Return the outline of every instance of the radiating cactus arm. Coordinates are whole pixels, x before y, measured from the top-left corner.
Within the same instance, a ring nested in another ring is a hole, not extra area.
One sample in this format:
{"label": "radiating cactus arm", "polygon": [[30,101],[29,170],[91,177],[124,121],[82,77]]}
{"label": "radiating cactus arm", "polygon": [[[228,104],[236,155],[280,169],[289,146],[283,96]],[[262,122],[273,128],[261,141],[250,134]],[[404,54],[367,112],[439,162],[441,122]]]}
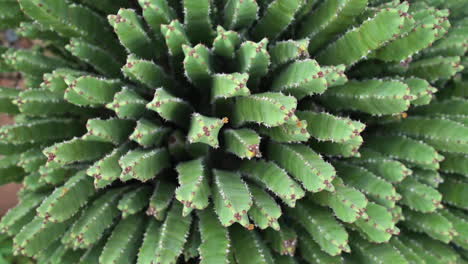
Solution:
{"label": "radiating cactus arm", "polygon": [[300,120],[296,123],[288,123],[278,126],[272,128],[260,127],[259,130],[260,133],[266,135],[276,142],[288,143],[297,142],[305,142],[311,137],[307,130],[308,125],[306,120]]}
{"label": "radiating cactus arm", "polygon": [[413,168],[413,172],[411,176],[416,180],[422,183],[431,187],[436,188],[438,187],[440,183],[444,182],[444,180],[437,171],[431,170],[426,170],[417,168]]}
{"label": "radiating cactus arm", "polygon": [[[54,3],[51,1],[45,1],[41,2],[41,5],[37,5],[38,1],[32,0],[20,0],[18,1],[22,8],[24,13],[38,21],[42,24],[53,27],[57,31],[61,34],[65,36],[78,36],[85,33],[75,26],[68,24],[66,20],[63,16],[66,11],[68,11],[67,2],[59,3]],[[48,9],[50,12],[49,14],[47,11]]]}
{"label": "radiating cactus arm", "polygon": [[81,37],[104,48],[108,49],[117,54],[121,54],[121,49],[118,47],[106,20],[102,17],[87,7],[77,4],[71,4],[68,2],[63,2],[59,3],[52,0],[41,1],[35,0],[21,0],[19,2],[24,12],[28,15],[36,20],[40,23],[51,28],[64,37]]}
{"label": "radiating cactus arm", "polygon": [[160,149],[147,149],[149,150],[138,149],[130,151],[119,159],[119,165],[122,169],[122,172],[120,176],[120,180],[127,181],[131,179],[136,179],[144,182],[155,178],[158,173],[165,168],[169,167],[169,155],[166,149],[158,148]]}
{"label": "radiating cactus arm", "polygon": [[186,217],[181,217],[182,211],[182,205],[174,202],[161,228],[160,233],[160,237],[156,254],[155,263],[168,264],[175,263],[178,256],[182,253],[183,247],[186,242],[192,221],[192,216],[190,215]]}
{"label": "radiating cactus arm", "polygon": [[[66,233],[63,235],[61,240],[60,241],[59,245],[54,245],[58,242],[56,242],[50,246],[45,250],[41,252],[41,261],[44,261],[44,258],[53,263],[53,261],[57,262],[57,263],[61,262],[65,260],[66,257],[66,261],[71,261],[71,263],[77,263],[74,261],[78,261],[79,257],[80,257],[83,250],[79,249],[72,249],[72,247],[69,240],[72,240],[68,237],[70,237],[70,229],[68,229]],[[74,260],[69,259],[69,255],[79,254],[78,259]],[[49,256],[45,256],[46,253]]]}
{"label": "radiating cactus arm", "polygon": [[43,75],[42,74],[50,72],[57,68],[62,67],[67,68],[74,65],[62,59],[57,57],[46,56],[36,51],[28,50],[20,50],[10,49],[3,53],[2,58],[4,63],[16,71],[19,71],[30,75],[39,77]]}
{"label": "radiating cactus arm", "polygon": [[30,223],[23,227],[23,228],[15,237],[13,241],[14,243],[14,252],[24,255],[29,256],[33,256],[37,255],[40,251],[45,250],[49,246],[55,242],[66,230],[72,222],[68,221],[62,223],[58,223],[44,222],[44,220],[37,215]]}
{"label": "radiating cactus arm", "polygon": [[362,130],[354,125],[351,119],[336,116],[326,113],[322,113],[311,111],[297,111],[296,114],[300,119],[305,120],[310,124],[314,124],[315,125],[308,126],[307,129],[311,136],[321,140],[336,142],[344,142],[349,140],[359,134]]}
{"label": "radiating cactus arm", "polygon": [[[54,186],[44,181],[41,181],[41,175],[36,172],[26,175],[23,180],[24,189],[23,193],[34,192],[43,192],[41,191],[49,192],[53,190]],[[58,183],[59,184],[63,183],[63,180]]]}
{"label": "radiating cactus arm", "polygon": [[10,143],[0,142],[0,152],[2,155],[6,155],[17,154],[26,151],[31,148],[38,147],[42,144],[38,143],[30,143],[16,144]]}
{"label": "radiating cactus arm", "polygon": [[20,159],[18,163],[18,165],[22,167],[25,171],[31,173],[37,171],[40,167],[46,163],[47,159],[43,154],[41,150],[42,149],[31,149],[28,151],[24,152],[20,155]]}
{"label": "radiating cactus arm", "polygon": [[46,194],[37,193],[33,193],[21,199],[21,203],[15,207],[9,210],[2,218],[0,222],[0,228],[1,232],[13,236],[19,233],[22,227],[26,225],[31,222],[36,214],[36,209],[44,199]]}
{"label": "radiating cactus arm", "polygon": [[[382,46],[387,41],[400,31],[400,25],[402,25],[404,20],[403,16],[399,14],[398,10],[394,8],[388,8],[380,11],[372,18],[364,22],[360,26],[349,31],[336,41],[329,45],[318,55],[317,59],[320,64],[327,65],[334,65],[341,64],[352,65],[366,56],[372,51]],[[384,26],[386,28],[385,32],[379,29]],[[360,36],[366,36],[363,38]]]}
{"label": "radiating cactus arm", "polygon": [[46,143],[69,138],[82,134],[82,127],[80,123],[75,120],[69,119],[44,119],[35,121],[27,123],[21,123],[0,127],[0,139],[5,143],[19,144],[26,143]]}
{"label": "radiating cactus arm", "polygon": [[144,114],[146,110],[146,105],[149,103],[143,97],[133,90],[125,87],[119,92],[115,93],[113,101],[106,104],[106,108],[112,110],[116,113],[119,118],[124,118],[137,119],[141,118]]}
{"label": "radiating cactus arm", "polygon": [[49,263],[78,263],[79,260],[83,252],[82,250],[75,250],[68,248],[64,245],[63,244],[59,246],[52,252],[47,254],[49,254],[48,258],[47,256],[47,261],[49,261]]}
{"label": "radiating cactus arm", "polygon": [[261,229],[265,229],[270,226],[276,230],[280,228],[278,221],[281,215],[281,208],[271,196],[265,191],[254,184],[248,185],[253,198],[253,207],[248,211],[249,215],[255,223],[257,227]]}
{"label": "radiating cactus arm", "polygon": [[57,167],[76,162],[93,161],[103,156],[112,150],[113,145],[110,143],[95,141],[89,141],[79,138],[74,138],[68,141],[61,142],[46,148],[42,152],[48,157],[47,166],[53,167]]}
{"label": "radiating cactus arm", "polygon": [[251,33],[254,40],[259,40],[264,37],[273,40],[280,36],[283,31],[292,23],[296,14],[306,1],[300,0],[276,0],[271,2],[258,22],[253,28]]}
{"label": "radiating cactus arm", "polygon": [[105,120],[99,119],[89,119],[86,126],[88,131],[81,139],[92,141],[99,141],[112,143],[118,145],[124,142],[128,137],[132,131],[134,127],[134,122],[130,120],[122,119],[109,119]]}
{"label": "radiating cactus arm", "polygon": [[285,67],[279,75],[273,79],[271,90],[276,91],[283,91],[292,94],[299,100],[306,96],[323,93],[327,87],[327,83],[323,72],[318,64],[315,60],[308,59],[300,61],[296,61]]}
{"label": "radiating cactus arm", "polygon": [[374,115],[393,114],[402,112],[407,110],[410,104],[412,97],[410,94],[410,90],[407,85],[401,82],[397,81],[367,80],[369,81],[355,81],[349,82],[341,86],[330,88],[324,95],[320,97],[321,101],[328,107],[336,109],[348,109],[360,111]]}
{"label": "radiating cactus arm", "polygon": [[143,241],[138,253],[137,264],[149,264],[154,263],[155,257],[155,253],[157,249],[160,236],[161,227],[161,223],[154,219],[150,219],[147,226],[143,237]]}
{"label": "radiating cactus arm", "polygon": [[203,90],[207,84],[208,86],[211,80],[211,76],[213,72],[211,63],[212,57],[211,52],[204,44],[198,44],[192,48],[187,45],[182,45],[183,52],[185,56],[183,64],[185,70],[185,74],[189,81],[199,88]]}
{"label": "radiating cactus arm", "polygon": [[410,234],[402,236],[398,238],[401,244],[399,249],[401,252],[400,248],[404,247],[405,249],[410,250],[414,255],[408,260],[414,260],[424,262],[438,263],[442,263],[438,257],[434,253],[434,249],[430,249],[428,250],[424,248],[424,247],[418,240],[414,239],[415,233],[410,233]]}
{"label": "radiating cactus arm", "polygon": [[81,72],[76,70],[74,70],[67,68],[58,68],[51,73],[47,73],[43,75],[43,83],[40,84],[41,88],[47,89],[55,93],[60,94],[64,94],[64,93],[68,87],[67,82],[66,84],[65,79],[73,79],[77,78],[86,74],[85,72]]}
{"label": "radiating cactus arm", "polygon": [[206,44],[211,42],[213,38],[215,33],[212,27],[211,19],[210,18],[212,6],[212,1],[208,0],[183,0],[184,16],[184,23],[190,39],[193,43],[197,43],[201,42]]}
{"label": "radiating cactus arm", "polygon": [[345,65],[341,64],[342,65],[332,66],[327,66],[321,67],[323,73],[324,73],[326,81],[327,81],[327,87],[330,87],[337,86],[345,84],[348,80],[348,79],[344,73],[345,67]]}
{"label": "radiating cactus arm", "polygon": [[468,116],[468,100],[454,97],[450,99],[432,102],[431,102],[430,106],[428,105],[415,108],[413,111],[415,114],[430,117],[442,117],[456,121],[458,118],[463,119]]}
{"label": "radiating cactus arm", "polygon": [[187,239],[187,242],[185,243],[183,251],[181,255],[183,255],[186,262],[189,261],[194,258],[199,258],[199,254],[198,249],[199,248],[201,244],[201,240],[200,233],[198,230],[198,226],[194,224],[191,228],[190,233],[190,234]]}
{"label": "radiating cactus arm", "polygon": [[439,154],[438,154],[434,148],[420,141],[418,141],[402,136],[374,136],[366,138],[367,146],[372,149],[390,158],[399,160],[403,162],[408,163],[413,166],[417,166],[426,169],[430,169],[434,170],[439,168],[439,162],[444,158]]}
{"label": "radiating cactus arm", "polygon": [[401,162],[387,158],[383,156],[379,153],[366,148],[361,148],[360,151],[361,157],[348,160],[352,163],[360,165],[366,168],[366,169],[392,183],[399,183],[413,172],[403,164]]}
{"label": "radiating cactus arm", "polygon": [[[98,242],[104,234],[107,228],[111,227],[118,216],[119,212],[116,205],[119,197],[126,188],[120,188],[107,191],[98,198],[90,205],[84,209],[82,214],[78,219],[71,227],[67,234],[69,234],[70,245],[71,245],[75,248],[81,248],[85,249]],[[61,240],[68,239],[68,237],[65,237]]]}
{"label": "radiating cactus arm", "polygon": [[189,45],[190,43],[184,29],[183,25],[177,20],[173,20],[168,24],[161,24],[161,31],[166,41],[166,44],[168,48],[169,55],[174,57],[178,57],[183,54],[182,45],[184,44]]}
{"label": "radiating cactus arm", "polygon": [[309,44],[309,51],[315,53],[318,49],[331,40],[335,35],[344,31],[347,27],[353,23],[354,18],[358,16],[366,7],[368,0],[328,0],[321,3],[319,7],[311,14],[309,16],[305,17],[298,32],[298,37],[309,37],[314,40]]}
{"label": "radiating cactus arm", "polygon": [[20,110],[19,110],[18,106],[13,103],[13,100],[16,99],[20,92],[20,90],[11,88],[3,87],[0,86],[0,112],[3,113],[11,114],[15,114],[19,113]]}
{"label": "radiating cactus arm", "polygon": [[468,177],[468,163],[465,161],[468,159],[468,155],[466,154],[442,153],[445,158],[440,164],[440,171],[447,173],[456,173]]}
{"label": "radiating cactus arm", "polygon": [[140,145],[144,147],[155,146],[160,146],[164,143],[172,129],[153,122],[147,119],[141,119],[137,121],[137,125],[134,131],[128,138],[136,142]]}
{"label": "radiating cactus arm", "polygon": [[146,213],[149,215],[154,216],[159,222],[165,219],[167,209],[168,209],[174,197],[175,193],[176,186],[171,183],[163,181],[158,181],[155,186],[153,193],[149,201],[150,201],[148,209]]}
{"label": "radiating cactus arm", "polygon": [[421,139],[438,150],[451,152],[468,154],[468,128],[462,124],[443,118],[410,117],[398,122],[386,125],[386,130],[393,134],[405,135],[416,138]]}
{"label": "radiating cactus arm", "polygon": [[145,225],[145,218],[140,214],[136,214],[121,220],[113,230],[111,235],[105,245],[99,258],[99,263],[110,263],[123,264],[132,262],[136,257]]}
{"label": "radiating cactus arm", "polygon": [[123,46],[127,49],[128,53],[136,54],[136,55],[146,59],[151,59],[155,57],[158,51],[154,49],[152,40],[147,34],[143,26],[142,19],[136,14],[134,10],[130,9],[120,9],[117,15],[109,15],[108,19]]}
{"label": "radiating cactus arm", "polygon": [[240,174],[218,170],[214,170],[213,198],[215,211],[219,219],[223,226],[229,226],[238,221],[242,226],[249,227],[249,222],[247,216],[247,212],[252,205],[252,200],[250,192],[247,186],[240,176]]}
{"label": "radiating cactus arm", "polygon": [[[1,158],[0,161],[0,172],[2,176],[0,178],[0,184],[6,184],[12,182],[19,182],[24,179],[24,177],[27,173],[21,166],[20,161],[21,163],[20,157],[24,154],[18,155],[13,154],[13,155],[6,156]],[[17,146],[12,145],[15,147]]]}
{"label": "radiating cactus arm", "polygon": [[98,264],[100,255],[107,241],[108,234],[106,237],[105,237],[95,244],[87,249],[80,258],[79,263],[83,263]]}
{"label": "radiating cactus arm", "polygon": [[267,51],[268,40],[266,38],[257,43],[249,41],[243,42],[237,52],[236,56],[238,67],[239,72],[244,73],[248,73],[251,79],[256,79],[261,77],[267,74],[270,61],[270,56]]}
{"label": "radiating cactus arm", "polygon": [[202,159],[197,159],[195,160],[179,163],[176,168],[178,175],[179,186],[176,190],[176,199],[184,205],[183,216],[187,215],[194,209],[201,210],[206,208],[209,204],[210,188],[208,184],[208,176],[206,172],[206,165]]}
{"label": "radiating cactus arm", "polygon": [[230,74],[214,74],[212,77],[211,100],[214,101],[220,98],[228,98],[238,96],[246,96],[250,95],[250,91],[247,87],[247,82],[249,78],[248,74],[244,73],[245,74],[237,73]]}
{"label": "radiating cactus arm", "polygon": [[124,61],[120,60],[108,51],[102,48],[77,38],[72,38],[69,43],[65,48],[76,57],[92,66],[94,68],[100,73],[117,79],[120,75],[120,67]]}
{"label": "radiating cactus arm", "polygon": [[201,238],[201,244],[198,250],[200,254],[200,258],[201,264],[208,264],[215,263],[226,264],[230,263],[228,259],[228,255],[230,250],[231,244],[228,232],[228,230],[222,226],[211,208],[206,210],[200,211],[198,213],[199,223],[199,227]]}
{"label": "radiating cactus arm", "polygon": [[262,263],[267,264],[273,264],[274,262],[273,258],[270,251],[266,246],[263,241],[258,234],[254,231],[249,231],[237,225],[230,228],[229,233],[233,243],[232,245],[237,263],[254,264],[258,264]]}
{"label": "radiating cactus arm", "polygon": [[448,34],[443,37],[445,38],[440,39],[431,46],[429,48],[425,49],[421,52],[424,57],[437,56],[463,56],[466,52],[468,48],[463,44],[467,42],[464,36],[466,30],[466,26],[457,25],[453,27],[449,30]]}
{"label": "radiating cactus arm", "polygon": [[425,79],[432,83],[439,79],[444,80],[448,79],[465,68],[460,63],[460,57],[442,57],[441,56],[437,57],[424,59],[419,60],[410,64],[405,75],[409,76],[413,76]]}
{"label": "radiating cactus arm", "polygon": [[216,118],[206,117],[197,113],[192,114],[192,118],[189,131],[187,137],[189,143],[204,143],[209,145],[214,148],[218,148],[219,146],[218,135],[221,128],[228,122],[227,118],[220,119]]}
{"label": "radiating cactus arm", "polygon": [[269,47],[268,51],[271,55],[272,67],[278,67],[286,64],[290,62],[294,62],[295,60],[304,59],[308,58],[309,56],[307,49],[310,41],[308,38],[297,40],[278,41],[277,43]]}
{"label": "radiating cactus arm", "polygon": [[319,244],[317,244],[316,240],[312,237],[306,233],[298,232],[299,244],[299,249],[303,258],[307,263],[312,264],[316,263],[333,264],[341,264],[344,260],[342,256],[331,256],[326,252],[322,250]]}
{"label": "radiating cactus arm", "polygon": [[446,243],[450,242],[457,233],[453,227],[452,223],[447,219],[437,212],[427,213],[422,213],[410,210],[411,209],[404,209],[403,211],[405,218],[404,225],[408,228],[415,231],[425,233],[431,237],[442,242]]}
{"label": "radiating cactus arm", "polygon": [[318,192],[325,189],[331,191],[335,190],[331,183],[335,176],[335,171],[333,167],[312,150],[305,146],[297,144],[282,144],[270,142],[268,146],[268,158],[275,162],[296,179],[300,181],[305,189],[311,192]]}
{"label": "radiating cactus arm", "polygon": [[[293,257],[295,254],[298,242],[298,235],[296,231],[292,228],[286,225],[282,221],[280,230],[267,229],[264,237],[270,244],[271,248],[275,251],[280,255],[287,255]],[[277,259],[277,256],[274,257]]]}
{"label": "radiating cactus arm", "polygon": [[443,202],[456,207],[461,208],[466,210],[468,207],[467,200],[468,202],[466,188],[468,188],[468,183],[452,179],[447,177],[441,185],[440,184],[439,190],[443,198]]}
{"label": "radiating cactus arm", "polygon": [[224,146],[225,150],[232,153],[241,158],[245,158],[250,159],[254,157],[261,157],[262,155],[259,149],[261,138],[254,130],[244,128],[242,129],[225,129],[223,132],[224,142]]}
{"label": "radiating cactus arm", "polygon": [[410,89],[410,93],[413,98],[411,102],[412,105],[421,105],[428,104],[431,100],[433,96],[434,93],[437,92],[437,89],[431,86],[426,80],[418,78],[407,78],[403,80],[402,81],[407,84]]}
{"label": "radiating cactus arm", "polygon": [[321,141],[312,140],[310,146],[316,151],[328,156],[347,157],[359,157],[360,155],[358,151],[360,147],[363,143],[363,138],[359,135],[354,137],[349,140],[342,143],[341,142]]}
{"label": "radiating cactus arm", "polygon": [[436,40],[441,37],[439,30],[439,28],[443,28],[438,24],[444,20],[442,20],[434,14],[428,14],[425,18],[420,18],[418,14],[415,14],[417,23],[410,31],[404,32],[399,36],[385,46],[377,50],[370,54],[370,57],[385,61],[394,61],[396,62],[401,61],[409,57],[432,44]]}
{"label": "radiating cactus arm", "polygon": [[281,125],[287,122],[294,122],[298,121],[297,117],[293,114],[297,106],[297,100],[291,96],[286,96],[280,93],[262,93],[260,94],[256,94],[244,97],[237,98],[232,115],[233,115],[233,121],[237,126],[245,122],[253,122],[262,124],[268,127]]}
{"label": "radiating cactus arm", "polygon": [[237,32],[233,31],[227,31],[221,26],[217,26],[217,35],[213,42],[213,53],[219,56],[229,59],[233,59],[235,55],[235,51],[239,45],[241,40],[240,41],[240,36]]}
{"label": "radiating cactus arm", "polygon": [[190,115],[193,111],[192,107],[185,101],[170,94],[160,87],[155,93],[154,98],[151,102],[146,105],[147,108],[156,112],[164,119],[173,122],[182,127],[188,127],[190,121]]}
{"label": "radiating cactus arm", "polygon": [[91,178],[86,175],[84,171],[78,173],[67,181],[62,187],[56,189],[51,195],[47,197],[37,209],[38,216],[42,217],[47,222],[63,222],[69,219],[78,213],[79,209],[85,205],[90,197],[95,194],[93,183]]}
{"label": "radiating cactus arm", "polygon": [[372,242],[379,243],[387,242],[391,238],[393,234],[399,234],[399,229],[395,227],[395,223],[391,214],[386,208],[380,205],[370,202],[366,208],[366,212],[369,218],[365,219],[361,218],[352,224],[353,226],[357,227],[357,230],[367,239]]}
{"label": "radiating cactus arm", "polygon": [[397,185],[397,190],[402,196],[400,203],[406,205],[413,210],[425,213],[433,212],[442,207],[441,204],[442,195],[435,189],[432,188],[411,178],[407,178]]}
{"label": "radiating cactus arm", "polygon": [[173,9],[169,5],[167,0],[139,0],[138,2],[140,6],[143,10],[143,15],[148,25],[152,28],[153,32],[158,39],[162,39],[162,35],[160,29],[160,25],[170,23],[171,20],[175,18],[175,13]]}
{"label": "radiating cactus arm", "polygon": [[354,222],[360,218],[367,219],[367,214],[365,213],[365,209],[368,203],[368,202],[364,194],[353,188],[348,186],[344,185],[340,178],[336,178],[333,182],[335,192],[322,191],[311,196],[311,200],[315,201],[322,205],[329,206],[334,212],[337,218],[344,222],[350,223]]}
{"label": "radiating cactus arm", "polygon": [[148,185],[143,185],[135,189],[133,189],[126,193],[121,198],[118,203],[118,208],[122,213],[122,217],[125,218],[131,215],[133,215],[141,211],[148,206],[148,200],[151,194],[152,188]]}
{"label": "radiating cactus arm", "polygon": [[467,250],[468,246],[468,241],[467,237],[468,229],[468,222],[466,217],[464,214],[460,214],[458,211],[446,209],[439,210],[440,214],[451,222],[455,230],[458,234],[458,236],[455,236],[452,241],[455,244]]}
{"label": "radiating cactus arm", "polygon": [[254,161],[253,159],[249,161],[244,161],[240,169],[243,174],[245,174],[254,181],[258,181],[264,184],[266,188],[274,193],[290,207],[294,207],[297,200],[301,199],[305,194],[304,190],[292,179],[291,179],[287,173],[273,162],[267,162],[263,160]]}
{"label": "radiating cactus arm", "polygon": [[41,166],[39,169],[40,179],[39,177],[39,182],[49,184],[54,186],[58,186],[63,183],[77,173],[82,167],[77,166],[75,167],[69,166],[71,167],[66,167],[52,168],[45,166]]}
{"label": "radiating cactus arm", "polygon": [[122,84],[119,80],[113,79],[106,79],[90,76],[84,76],[71,80],[72,79],[66,80],[70,90],[72,90],[84,98],[89,102],[88,105],[97,105],[104,104],[112,102],[114,95],[122,89]]}
{"label": "radiating cactus arm", "polygon": [[406,259],[406,255],[402,254],[398,249],[391,245],[387,244],[377,244],[371,243],[357,235],[352,237],[350,244],[354,254],[361,263],[369,264],[378,261],[385,263],[394,261],[398,263],[405,264],[409,264],[408,260]]}
{"label": "radiating cactus arm", "polygon": [[343,162],[337,162],[332,164],[337,171],[337,175],[343,180],[345,184],[354,187],[364,193],[367,197],[384,206],[388,208],[391,208],[395,206],[395,202],[401,199],[401,195],[398,194],[392,184],[389,183],[363,168],[354,165],[350,165]]}
{"label": "radiating cactus arm", "polygon": [[118,179],[122,171],[118,163],[119,159],[127,152],[129,148],[129,144],[125,144],[115,149],[100,160],[96,161],[93,165],[88,168],[87,173],[90,176],[94,178],[94,182],[95,188],[102,188],[110,184],[114,181]]}
{"label": "radiating cactus arm", "polygon": [[22,114],[26,114],[32,116],[57,116],[71,114],[80,114],[85,115],[91,111],[91,110],[79,107],[71,104],[63,99],[63,95],[46,90],[42,88],[37,89],[29,89],[22,92],[18,95],[17,99],[13,101],[18,107]]}
{"label": "radiating cactus arm", "polygon": [[434,256],[442,263],[457,262],[461,261],[460,255],[454,248],[447,244],[430,238],[430,237],[422,235],[415,234],[410,238],[424,248],[426,252],[431,251],[428,255],[430,254]]}
{"label": "radiating cactus arm", "polygon": [[333,256],[339,255],[342,251],[347,252],[351,251],[347,243],[348,239],[348,235],[343,226],[335,220],[331,212],[325,208],[309,203],[301,202],[298,203],[296,208],[287,208],[288,214],[300,224],[319,245],[321,249],[330,255]]}
{"label": "radiating cactus arm", "polygon": [[395,236],[389,241],[389,245],[390,245],[396,249],[406,260],[415,263],[420,262],[424,262],[425,260],[415,251],[410,247],[406,246],[400,239]]}
{"label": "radiating cactus arm", "polygon": [[224,26],[228,29],[241,29],[248,28],[257,18],[257,14],[259,7],[255,0],[227,0],[224,10]]}
{"label": "radiating cactus arm", "polygon": [[169,76],[165,73],[163,68],[151,61],[137,58],[135,55],[129,55],[127,59],[127,63],[123,66],[122,70],[126,77],[133,81],[141,83],[150,88],[164,87],[168,89],[172,88],[172,85]]}

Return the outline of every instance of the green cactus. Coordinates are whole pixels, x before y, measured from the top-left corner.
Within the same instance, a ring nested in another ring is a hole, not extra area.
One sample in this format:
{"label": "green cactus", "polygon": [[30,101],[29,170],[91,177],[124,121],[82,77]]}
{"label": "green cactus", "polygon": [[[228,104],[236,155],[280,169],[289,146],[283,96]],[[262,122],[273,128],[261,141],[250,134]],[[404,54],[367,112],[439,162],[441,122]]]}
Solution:
{"label": "green cactus", "polygon": [[[41,264],[72,263],[100,264],[116,263],[159,264],[194,263],[211,264],[385,263],[465,263],[468,259],[468,164],[468,75],[466,1],[416,0],[411,2],[392,0],[182,0],[95,1],[85,0],[0,0],[0,29],[15,28],[20,36],[40,41],[31,50],[0,46],[0,72],[19,72],[25,80],[26,89],[0,87],[0,111],[14,118],[14,123],[0,127],[0,183],[21,182],[20,203],[0,220],[0,243],[12,239],[14,253],[31,257]],[[0,264],[4,257],[0,247]]]}

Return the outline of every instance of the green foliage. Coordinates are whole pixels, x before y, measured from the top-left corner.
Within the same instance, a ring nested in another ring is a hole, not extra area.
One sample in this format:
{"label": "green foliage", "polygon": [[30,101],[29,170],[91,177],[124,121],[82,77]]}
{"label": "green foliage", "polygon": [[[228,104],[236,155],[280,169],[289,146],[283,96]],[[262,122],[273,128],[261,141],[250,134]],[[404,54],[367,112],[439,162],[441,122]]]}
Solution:
{"label": "green foliage", "polygon": [[26,89],[0,87],[0,111],[13,117],[14,123],[0,127],[0,184],[14,182],[23,183],[19,204],[0,220],[0,260],[28,263],[26,259],[13,259],[1,246],[33,258],[40,264],[73,263],[106,264],[173,264],[182,263],[229,264],[368,263],[464,263],[467,259],[468,119],[467,38],[466,1],[416,0],[411,2],[386,0],[182,0],[95,1],[87,0],[0,0],[0,29],[15,28],[20,36],[34,40],[31,50],[0,46],[0,73],[20,73],[25,81]]}

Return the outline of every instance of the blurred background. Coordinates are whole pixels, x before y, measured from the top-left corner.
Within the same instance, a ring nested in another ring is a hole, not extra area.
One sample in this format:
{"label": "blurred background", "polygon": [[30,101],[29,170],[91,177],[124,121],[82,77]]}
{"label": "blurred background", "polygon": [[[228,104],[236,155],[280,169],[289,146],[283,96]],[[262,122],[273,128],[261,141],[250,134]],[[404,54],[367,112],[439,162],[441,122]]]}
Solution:
{"label": "blurred background", "polygon": [[[4,234],[0,233],[0,264],[34,264],[34,261],[28,258],[13,255],[12,240]],[[17,204],[17,193],[21,186],[20,184],[14,183],[0,186],[0,218],[11,208]],[[29,40],[17,36],[13,30],[6,30],[4,31],[0,31],[0,45],[8,47],[22,48],[26,49],[31,47],[33,43]],[[0,86],[19,89],[24,89],[24,82],[19,73],[2,73],[0,70]],[[0,126],[13,123],[11,117],[5,114],[0,114]]]}
{"label": "blurred background", "polygon": [[[15,205],[17,202],[16,194],[20,187],[20,184],[10,184],[6,185],[0,186],[0,217],[4,215],[7,210]],[[8,47],[25,48],[29,48],[33,45],[31,41],[23,38],[19,38],[13,30],[8,30],[0,32],[0,45]],[[22,80],[21,75],[16,73],[0,73],[0,86],[5,87],[21,89],[24,89],[24,84]],[[7,124],[11,124],[12,120],[9,116],[4,114],[0,114],[0,126]]]}

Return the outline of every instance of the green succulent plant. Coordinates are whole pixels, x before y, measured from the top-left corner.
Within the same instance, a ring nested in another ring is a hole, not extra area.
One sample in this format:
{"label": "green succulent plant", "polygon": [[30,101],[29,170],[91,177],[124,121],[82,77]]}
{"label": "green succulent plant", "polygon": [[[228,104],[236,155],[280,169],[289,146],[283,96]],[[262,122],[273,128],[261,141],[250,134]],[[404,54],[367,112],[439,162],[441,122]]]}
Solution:
{"label": "green succulent plant", "polygon": [[0,220],[0,230],[13,237],[15,253],[35,258],[38,263],[165,264],[190,262],[203,264],[384,263],[465,263],[468,253],[468,107],[467,61],[468,37],[467,2],[463,0],[388,1],[370,0],[136,0],[0,0],[0,25],[5,28],[15,27],[22,37],[42,40],[31,51],[1,47],[0,72],[21,72],[29,89],[0,88],[0,111],[13,115],[16,124],[0,127],[0,183],[23,182],[19,204]]}

